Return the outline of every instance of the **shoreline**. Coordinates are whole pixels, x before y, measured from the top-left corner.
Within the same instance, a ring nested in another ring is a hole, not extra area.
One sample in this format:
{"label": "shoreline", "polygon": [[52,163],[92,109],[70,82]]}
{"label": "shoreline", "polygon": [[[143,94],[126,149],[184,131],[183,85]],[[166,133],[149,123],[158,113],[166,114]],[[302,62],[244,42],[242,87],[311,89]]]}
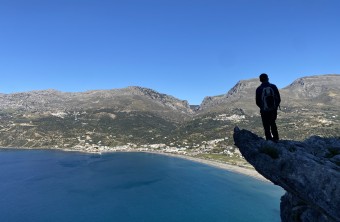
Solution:
{"label": "shoreline", "polygon": [[163,155],[173,157],[185,159],[187,160],[196,162],[207,165],[217,168],[229,171],[230,172],[236,173],[251,177],[258,180],[266,182],[273,183],[265,178],[254,169],[254,170],[231,164],[218,162],[211,160],[198,158],[186,155],[174,154],[170,153],[154,152],[147,151],[143,151],[141,152],[147,153]]}
{"label": "shoreline", "polygon": [[270,181],[265,178],[254,169],[245,168],[240,166],[234,165],[228,163],[224,163],[211,160],[207,159],[204,159],[187,155],[170,153],[153,151],[148,151],[128,150],[110,151],[96,152],[92,152],[84,150],[77,150],[66,148],[34,148],[22,147],[18,148],[10,147],[0,147],[0,149],[31,150],[54,150],[68,152],[76,152],[92,154],[99,154],[99,155],[107,153],[113,153],[120,152],[124,153],[133,152],[148,153],[152,154],[163,155],[171,157],[180,158],[190,161],[198,162],[199,163],[231,172],[241,174],[264,182],[268,182],[271,183],[271,181]]}

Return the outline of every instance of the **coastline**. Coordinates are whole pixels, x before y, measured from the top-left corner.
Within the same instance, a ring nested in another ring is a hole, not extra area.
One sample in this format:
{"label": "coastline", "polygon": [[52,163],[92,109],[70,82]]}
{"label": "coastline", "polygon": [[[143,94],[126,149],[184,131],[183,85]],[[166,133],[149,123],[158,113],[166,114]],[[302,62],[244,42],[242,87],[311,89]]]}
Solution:
{"label": "coastline", "polygon": [[169,153],[157,152],[143,151],[141,152],[156,154],[169,156],[179,158],[185,159],[187,160],[196,162],[214,167],[229,171],[231,172],[240,174],[251,177],[258,180],[271,183],[271,181],[270,181],[265,178],[254,169],[254,170],[247,168],[246,168],[239,166],[226,163],[223,163],[211,160],[198,158],[186,155],[182,155]]}
{"label": "coastline", "polygon": [[150,151],[142,150],[144,151],[136,150],[132,150],[106,151],[98,152],[86,150],[82,150],[66,148],[39,148],[19,147],[21,148],[15,147],[0,147],[0,149],[32,150],[55,150],[67,152],[76,152],[94,154],[99,154],[99,155],[107,153],[124,152],[138,152],[162,155],[179,158],[185,159],[189,161],[192,161],[207,165],[225,170],[235,173],[236,173],[251,177],[258,180],[271,183],[270,181],[265,178],[254,169],[245,168],[240,166],[230,164],[223,162],[224,163],[215,161],[191,156],[182,154],[169,153],[165,152]]}

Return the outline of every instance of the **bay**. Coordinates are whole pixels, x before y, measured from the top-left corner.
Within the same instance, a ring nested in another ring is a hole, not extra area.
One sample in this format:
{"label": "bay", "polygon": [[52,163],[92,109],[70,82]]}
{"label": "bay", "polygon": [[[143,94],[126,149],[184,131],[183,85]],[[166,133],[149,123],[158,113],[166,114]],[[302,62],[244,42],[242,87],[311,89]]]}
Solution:
{"label": "bay", "polygon": [[24,150],[2,149],[0,153],[0,221],[16,222],[23,221],[28,222],[51,221],[80,221],[84,222],[93,221],[138,222],[142,221],[149,222],[157,221],[166,222],[194,221],[211,222],[241,221],[248,222],[280,222],[279,202],[284,191],[278,186],[246,176],[184,159],[149,153],[123,153],[91,154],[53,150]]}

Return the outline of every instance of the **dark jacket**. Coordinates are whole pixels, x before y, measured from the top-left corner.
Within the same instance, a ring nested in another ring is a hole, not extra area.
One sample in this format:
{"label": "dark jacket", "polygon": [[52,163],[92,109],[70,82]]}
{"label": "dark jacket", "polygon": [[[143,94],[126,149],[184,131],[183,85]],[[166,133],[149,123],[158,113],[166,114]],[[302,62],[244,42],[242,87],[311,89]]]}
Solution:
{"label": "dark jacket", "polygon": [[261,112],[263,111],[262,102],[262,94],[263,88],[270,86],[273,90],[275,94],[275,103],[277,106],[277,107],[279,106],[281,101],[280,94],[276,85],[272,84],[268,82],[263,82],[256,90],[256,103],[259,108],[260,108]]}

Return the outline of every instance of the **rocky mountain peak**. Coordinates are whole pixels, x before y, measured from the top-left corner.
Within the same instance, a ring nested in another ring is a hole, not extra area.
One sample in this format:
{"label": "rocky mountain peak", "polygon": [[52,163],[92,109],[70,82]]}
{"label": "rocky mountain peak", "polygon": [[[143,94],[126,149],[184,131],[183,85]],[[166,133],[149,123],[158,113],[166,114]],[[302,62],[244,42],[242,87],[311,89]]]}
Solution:
{"label": "rocky mountain peak", "polygon": [[173,96],[162,93],[160,93],[152,89],[138,86],[131,86],[124,89],[128,91],[132,93],[131,94],[144,97],[152,100],[159,103],[172,109],[177,109],[183,112],[190,113],[192,115],[193,111],[190,107],[189,103],[185,100],[181,100],[174,97]]}
{"label": "rocky mountain peak", "polygon": [[160,99],[160,100],[167,97],[173,97],[162,93],[160,93],[152,89],[138,86],[131,86],[126,88],[126,90],[130,91],[132,94],[137,95],[146,96],[152,99]]}
{"label": "rocky mountain peak", "polygon": [[[259,80],[255,78],[247,80],[241,80],[235,84],[235,86],[230,89],[227,93],[222,95],[211,97],[205,97],[200,106],[200,111],[203,112],[211,110],[217,111],[220,110],[226,110],[227,107],[240,108],[244,108],[243,105],[249,106],[247,105],[251,103],[251,106],[255,106],[254,105],[255,91],[260,84]],[[254,109],[250,106],[250,110]],[[242,102],[245,99],[246,103]],[[239,105],[241,107],[235,107]]]}
{"label": "rocky mountain peak", "polygon": [[244,80],[240,80],[234,87],[229,90],[225,96],[227,98],[239,98],[248,93],[249,92],[250,92],[254,93],[256,88],[261,84],[257,78],[252,78],[254,79]]}
{"label": "rocky mountain peak", "polygon": [[323,94],[328,94],[330,90],[331,91],[335,89],[335,90],[339,90],[340,88],[340,75],[335,74],[331,74],[327,75],[322,75],[303,77],[296,80],[293,83],[283,89],[285,90],[294,96],[299,97],[303,96],[304,97],[310,98],[314,98],[319,96]]}

